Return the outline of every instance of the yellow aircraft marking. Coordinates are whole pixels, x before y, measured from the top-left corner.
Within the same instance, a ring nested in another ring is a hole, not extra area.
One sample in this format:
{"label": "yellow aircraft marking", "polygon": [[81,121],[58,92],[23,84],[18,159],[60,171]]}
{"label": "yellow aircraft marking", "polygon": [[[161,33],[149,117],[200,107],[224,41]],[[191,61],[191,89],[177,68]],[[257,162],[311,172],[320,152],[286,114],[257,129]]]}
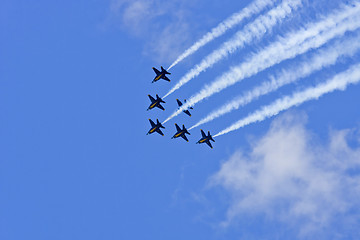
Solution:
{"label": "yellow aircraft marking", "polygon": [[150,109],[151,109],[155,107],[156,103],[152,103],[154,104],[150,105]]}
{"label": "yellow aircraft marking", "polygon": [[175,138],[179,137],[182,133],[183,132],[181,132],[177,134],[176,133]]}
{"label": "yellow aircraft marking", "polygon": [[153,133],[155,130],[155,128],[154,128],[150,130],[150,133]]}
{"label": "yellow aircraft marking", "polygon": [[198,142],[202,143],[206,141],[206,140],[207,139],[203,139]]}
{"label": "yellow aircraft marking", "polygon": [[162,74],[158,75],[155,79],[155,81],[159,80],[162,76]]}

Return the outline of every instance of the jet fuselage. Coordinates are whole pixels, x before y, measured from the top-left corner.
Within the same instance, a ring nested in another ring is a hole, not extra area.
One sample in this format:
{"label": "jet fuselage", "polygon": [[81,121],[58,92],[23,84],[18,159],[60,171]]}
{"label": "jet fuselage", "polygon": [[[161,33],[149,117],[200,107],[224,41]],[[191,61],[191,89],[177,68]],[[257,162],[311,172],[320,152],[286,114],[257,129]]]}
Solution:
{"label": "jet fuselage", "polygon": [[155,99],[150,95],[148,95],[149,99],[150,99],[151,103],[147,110],[150,110],[156,107],[161,108],[159,109],[165,110],[163,106],[162,107],[161,103],[165,103],[165,101],[164,101],[157,95],[156,94],[156,99]]}
{"label": "jet fuselage", "polygon": [[156,75],[152,82],[153,83],[161,79],[163,79],[169,82],[171,81],[169,80],[171,79],[167,78],[166,74],[170,74],[168,75],[172,74],[168,72],[162,67],[161,66],[161,71],[160,71],[157,69],[153,67],[153,69],[156,74]]}
{"label": "jet fuselage", "polygon": [[177,124],[175,124],[177,131],[172,138],[172,139],[175,138],[181,137],[185,140],[188,141],[188,140],[185,134],[191,135],[190,134],[187,130],[183,124],[182,128],[183,126],[182,130]]}
{"label": "jet fuselage", "polygon": [[211,135],[209,131],[208,130],[208,135],[205,134],[203,130],[201,130],[202,138],[196,143],[199,144],[205,143],[211,148],[213,148],[210,142],[210,140],[214,142],[215,142]]}
{"label": "jet fuselage", "polygon": [[161,128],[166,128],[164,127],[163,127],[161,123],[160,123],[158,119],[157,120],[157,124],[156,124],[150,119],[149,118],[150,125],[151,123],[151,128],[146,135],[152,134],[152,133],[156,132],[163,136],[164,136],[164,135],[160,129]]}

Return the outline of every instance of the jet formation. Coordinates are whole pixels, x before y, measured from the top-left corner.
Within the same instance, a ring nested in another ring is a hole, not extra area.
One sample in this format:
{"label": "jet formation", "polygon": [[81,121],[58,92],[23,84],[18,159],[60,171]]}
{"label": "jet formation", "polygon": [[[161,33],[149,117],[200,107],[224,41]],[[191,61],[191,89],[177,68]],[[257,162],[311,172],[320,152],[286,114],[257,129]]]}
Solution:
{"label": "jet formation", "polygon": [[[161,103],[167,103],[164,101],[156,93],[156,99],[149,94],[148,96],[151,102],[147,110],[152,110],[150,109],[158,108],[162,110],[165,110]],[[160,71],[154,67],[152,68],[156,75],[152,82],[152,83],[156,82],[161,79],[170,82],[170,79],[166,76],[171,74],[161,66],[161,71]],[[165,134],[160,130],[165,128],[157,118],[156,123],[150,119],[149,120],[151,127],[147,134],[148,135],[156,132],[163,136]],[[182,137],[185,141],[189,141],[186,135],[191,135],[183,124],[181,129],[175,122],[176,132],[171,139]],[[203,130],[201,130],[201,135],[202,135],[201,139],[196,144],[206,143],[210,148],[213,148],[210,142],[211,141],[215,142],[209,131],[207,136]],[[190,107],[182,111],[191,118],[191,114],[189,110],[194,110]],[[177,103],[179,109],[183,104],[179,99],[176,99]],[[186,103],[186,100],[183,101]]]}

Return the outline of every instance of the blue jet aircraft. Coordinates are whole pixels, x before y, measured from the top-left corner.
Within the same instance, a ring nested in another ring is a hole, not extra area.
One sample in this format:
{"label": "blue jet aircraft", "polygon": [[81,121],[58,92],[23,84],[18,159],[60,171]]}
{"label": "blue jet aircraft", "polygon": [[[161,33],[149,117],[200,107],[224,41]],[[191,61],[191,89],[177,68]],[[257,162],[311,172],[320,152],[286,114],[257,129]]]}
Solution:
{"label": "blue jet aircraft", "polygon": [[172,74],[168,72],[161,66],[161,72],[157,69],[154,67],[152,68],[156,74],[156,76],[152,82],[153,83],[161,79],[163,79],[169,82],[170,82],[170,79],[166,77],[166,74],[170,74],[168,75]]}
{"label": "blue jet aircraft", "polygon": [[151,134],[155,132],[159,133],[160,135],[164,136],[164,135],[160,129],[161,128],[166,128],[164,127],[163,127],[161,123],[160,123],[158,119],[157,120],[157,124],[156,124],[150,119],[149,119],[151,126],[151,128],[146,135]]}
{"label": "blue jet aircraft", "polygon": [[[189,110],[187,109],[182,111],[184,112],[184,113],[191,117],[191,114]],[[176,100],[178,104],[179,108],[183,105],[181,101],[178,99],[176,99]],[[189,107],[189,109],[193,109],[193,107]],[[186,100],[183,101],[186,103]]]}
{"label": "blue jet aircraft", "polygon": [[197,144],[206,143],[209,147],[213,148],[210,142],[210,140],[214,142],[215,142],[211,135],[209,131],[208,130],[208,135],[206,135],[204,131],[201,129],[202,138],[197,142]]}
{"label": "blue jet aircraft", "polygon": [[156,99],[155,99],[150,95],[148,95],[148,96],[151,101],[151,103],[147,110],[150,110],[154,108],[155,107],[157,107],[163,110],[165,110],[163,106],[162,107],[161,103],[165,103],[165,101],[163,101],[156,93]]}
{"label": "blue jet aircraft", "polygon": [[176,132],[175,134],[172,138],[172,139],[175,138],[181,137],[188,142],[188,140],[185,134],[191,135],[187,130],[183,124],[182,126],[183,128],[181,129],[176,123],[175,125],[177,130],[177,134]]}

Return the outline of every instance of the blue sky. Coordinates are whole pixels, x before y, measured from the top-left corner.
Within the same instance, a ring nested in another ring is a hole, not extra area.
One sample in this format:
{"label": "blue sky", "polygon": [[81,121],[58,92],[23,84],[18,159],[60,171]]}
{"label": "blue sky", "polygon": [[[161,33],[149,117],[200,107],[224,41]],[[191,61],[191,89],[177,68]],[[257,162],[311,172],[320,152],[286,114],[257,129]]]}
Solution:
{"label": "blue sky", "polygon": [[[303,1],[303,5],[271,30],[219,62],[166,98],[165,111],[157,109],[145,111],[150,103],[147,94],[164,96],[187,71],[258,16],[266,13],[270,7],[245,20],[171,69],[171,82],[160,81],[151,85],[154,74],[151,67],[167,67],[185,50],[208,31],[229,16],[247,6],[251,1],[160,0],[62,1],[18,1],[2,0],[0,7],[0,239],[295,239],[359,239],[359,230],[360,162],[359,133],[360,113],[358,109],[360,85],[351,85],[344,91],[337,91],[295,107],[276,116],[218,137],[212,148],[194,143],[201,137],[199,128],[192,129],[188,143],[180,139],[170,139],[175,132],[175,123],[191,126],[212,111],[230,100],[282,71],[305,62],[318,53],[318,49],[312,49],[291,59],[285,60],[196,104],[191,118],[181,114],[165,124],[164,137],[157,134],[145,136],[150,127],[148,119],[163,121],[177,108],[175,98],[189,98],[230,68],[248,59],[282,36],[321,19],[350,1]],[[242,118],[277,99],[329,79],[360,61],[360,54],[356,52],[352,56],[340,57],[336,63],[282,88],[222,117],[200,127],[215,134]],[[327,41],[320,49],[330,49],[335,42],[358,37],[358,29]]]}

